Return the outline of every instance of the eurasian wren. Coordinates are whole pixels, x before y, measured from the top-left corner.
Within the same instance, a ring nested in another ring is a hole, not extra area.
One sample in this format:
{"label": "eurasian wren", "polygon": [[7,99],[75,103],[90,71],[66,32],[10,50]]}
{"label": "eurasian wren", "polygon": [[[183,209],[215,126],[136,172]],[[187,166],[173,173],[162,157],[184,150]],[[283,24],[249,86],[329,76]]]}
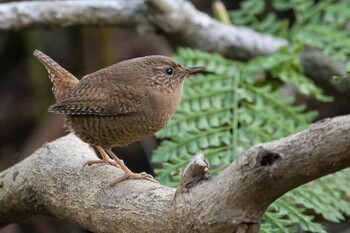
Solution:
{"label": "eurasian wren", "polygon": [[117,156],[111,151],[111,147],[119,147],[126,146],[153,134],[163,128],[175,112],[181,98],[184,79],[189,75],[204,70],[204,67],[185,67],[169,57],[161,56],[149,56],[123,61],[83,77],[80,81],[50,58],[39,50],[35,50],[34,55],[46,68],[53,86],[53,90],[57,103],[49,107],[49,112],[65,115],[65,126],[82,140],[98,149],[103,159],[94,161],[87,161],[89,165],[102,162],[112,164],[124,170],[124,176],[116,182],[130,178],[154,180],[151,176],[145,173],[138,174],[131,172]]}

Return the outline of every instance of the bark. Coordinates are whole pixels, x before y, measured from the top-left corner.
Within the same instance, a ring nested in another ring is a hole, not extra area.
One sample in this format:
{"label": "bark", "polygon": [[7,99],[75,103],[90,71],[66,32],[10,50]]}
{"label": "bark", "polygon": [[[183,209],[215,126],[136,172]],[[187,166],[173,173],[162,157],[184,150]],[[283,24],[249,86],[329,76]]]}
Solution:
{"label": "bark", "polygon": [[95,233],[102,232],[257,232],[266,208],[276,199],[291,189],[317,178],[340,170],[350,166],[350,115],[324,120],[312,125],[306,130],[282,139],[257,145],[240,155],[238,159],[215,178],[210,179],[207,165],[202,155],[196,155],[184,169],[178,190],[144,180],[127,180],[112,188],[108,185],[123,174],[116,168],[106,165],[96,165],[80,170],[86,161],[96,159],[93,149],[71,134],[45,145],[27,159],[0,173],[0,225],[4,226],[14,221],[21,221],[30,216],[37,214],[46,214],[72,221]]}
{"label": "bark", "polygon": [[127,27],[134,27],[148,22],[144,17],[146,13],[146,6],[143,1],[139,0],[127,1],[122,0],[116,1],[79,1],[72,0],[68,1],[28,1],[4,3],[0,4],[0,29],[5,30],[14,30],[38,27],[65,27],[75,25],[100,26],[107,25]]}
{"label": "bark", "polygon": [[[75,25],[135,27],[141,34],[153,31],[161,31],[175,46],[188,46],[206,51],[218,53],[233,59],[247,60],[257,56],[267,55],[277,52],[281,47],[290,45],[287,40],[256,32],[248,28],[224,24],[195,9],[191,3],[184,0],[139,0],[127,1],[123,0],[113,1],[78,1],[70,0],[64,1],[45,2],[41,1],[28,1],[0,4],[0,29],[5,30],[30,28],[35,27],[62,27]],[[350,87],[350,79],[339,84],[332,79],[332,75],[345,75],[345,65],[341,62],[332,59],[318,50],[308,48],[299,56],[306,74],[316,82],[335,90],[341,94],[348,95]]]}

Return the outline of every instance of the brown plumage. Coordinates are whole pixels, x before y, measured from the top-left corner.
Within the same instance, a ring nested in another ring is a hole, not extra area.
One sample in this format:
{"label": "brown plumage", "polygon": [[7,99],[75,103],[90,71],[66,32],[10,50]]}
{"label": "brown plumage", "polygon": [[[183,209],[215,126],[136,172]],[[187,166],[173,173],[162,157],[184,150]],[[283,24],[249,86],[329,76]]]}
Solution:
{"label": "brown plumage", "polygon": [[[175,112],[181,98],[184,78],[190,74],[203,70],[203,67],[186,68],[174,60],[164,56],[150,56],[133,59],[121,62],[85,76],[80,81],[50,58],[40,51],[36,50],[34,54],[45,67],[53,84],[53,90],[57,103],[49,107],[49,111],[58,114],[64,114],[66,127],[84,141],[98,148],[102,155],[104,162],[118,165],[125,173],[124,178],[142,178],[151,179],[149,175],[144,173],[138,174],[133,173],[111,152],[111,147],[128,145],[136,141],[141,140],[163,128]],[[112,161],[107,155],[103,155],[103,150],[116,161]],[[88,162],[88,165],[101,162],[101,161]]]}

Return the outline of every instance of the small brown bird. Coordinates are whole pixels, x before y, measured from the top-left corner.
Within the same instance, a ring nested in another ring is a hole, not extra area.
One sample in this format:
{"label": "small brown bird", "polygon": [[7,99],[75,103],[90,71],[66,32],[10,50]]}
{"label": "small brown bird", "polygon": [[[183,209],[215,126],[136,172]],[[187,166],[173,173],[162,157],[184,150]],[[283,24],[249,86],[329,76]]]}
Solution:
{"label": "small brown bird", "polygon": [[124,171],[124,176],[116,181],[116,183],[129,178],[153,180],[152,176],[146,173],[132,173],[125,165],[112,151],[112,147],[123,147],[153,134],[163,128],[175,112],[181,98],[184,80],[188,75],[202,71],[206,67],[185,67],[169,57],[161,56],[149,56],[123,61],[83,77],[80,81],[73,75],[59,65],[52,59],[40,51],[35,49],[34,55],[46,68],[53,86],[52,90],[56,99],[57,103],[49,107],[49,112],[65,115],[65,125],[69,131],[74,133],[81,139],[92,146],[96,146],[102,157],[102,160],[87,161],[87,164],[106,163],[117,166]]}

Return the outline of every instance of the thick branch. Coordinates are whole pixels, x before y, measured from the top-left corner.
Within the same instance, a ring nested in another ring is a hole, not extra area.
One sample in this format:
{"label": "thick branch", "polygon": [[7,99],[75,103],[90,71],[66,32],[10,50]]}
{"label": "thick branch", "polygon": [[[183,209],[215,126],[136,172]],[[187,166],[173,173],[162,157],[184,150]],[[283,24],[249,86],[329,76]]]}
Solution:
{"label": "thick branch", "polygon": [[88,146],[73,135],[69,135],[44,146],[27,159],[0,173],[0,226],[15,221],[20,221],[33,214],[48,214],[65,219],[69,219],[94,232],[253,232],[257,232],[265,210],[274,200],[293,188],[317,178],[350,166],[350,115],[326,120],[312,125],[307,129],[294,135],[272,142],[261,144],[253,147],[241,156],[218,176],[207,181],[207,166],[201,156],[196,156],[187,167],[183,175],[183,184],[192,183],[184,190],[181,186],[175,196],[175,190],[146,180],[127,180],[112,188],[108,184],[122,174],[117,168],[105,165],[88,167],[82,173],[81,168],[88,159],[96,159],[94,153]]}
{"label": "thick branch", "polygon": [[[248,201],[256,204],[255,208],[263,210],[271,203],[285,193],[301,185],[325,175],[341,170],[350,166],[350,115],[326,119],[311,125],[309,128],[298,133],[282,139],[254,146],[245,153],[241,155],[237,161],[216,178],[222,182],[227,182],[228,187],[235,185],[235,189],[241,190],[242,195],[237,196],[227,201],[230,203],[234,202],[241,203],[242,210],[247,211],[247,207],[244,203]],[[238,208],[237,204],[235,206],[231,208]]]}
{"label": "thick branch", "polygon": [[[288,46],[289,42],[284,39],[263,34],[244,27],[223,24],[195,9],[191,3],[183,0],[140,0],[126,1],[122,0],[114,1],[74,1],[61,1],[47,2],[39,1],[8,3],[0,4],[0,29],[4,30],[37,27],[83,25],[106,25],[126,27],[137,27],[138,31],[146,31],[160,29],[173,44],[192,47],[207,51],[219,53],[229,58],[246,60],[256,56],[272,54],[276,52],[283,46]],[[324,55],[319,50],[306,50],[301,55],[301,60],[306,74],[318,83],[329,84],[340,93],[346,94],[350,88],[350,81],[346,81],[340,84],[333,82],[331,76],[335,74],[340,75],[345,75],[345,68],[344,64]]]}
{"label": "thick branch", "polygon": [[141,24],[147,23],[145,18],[146,10],[146,6],[142,0],[124,1],[125,0],[113,1],[78,1],[73,0],[69,1],[29,1],[6,3],[0,4],[0,29],[4,30],[19,29],[38,27],[62,27],[76,25],[85,25],[89,26],[96,25],[102,26],[105,25],[109,25],[127,27],[134,27]]}
{"label": "thick branch", "polygon": [[150,21],[162,30],[171,41],[207,51],[219,53],[227,57],[246,60],[256,56],[272,54],[277,51],[280,47],[289,45],[285,39],[273,37],[269,35],[256,32],[248,28],[224,24],[197,10],[190,2],[180,0],[176,1],[166,0],[150,0],[152,9],[156,9],[154,14],[149,17]]}
{"label": "thick branch", "polygon": [[122,174],[117,168],[106,165],[86,167],[82,172],[83,164],[88,160],[96,160],[96,156],[93,150],[74,135],[70,134],[44,146],[27,159],[4,171],[0,175],[0,225],[15,221],[19,221],[28,216],[35,214],[47,214],[73,221],[94,232],[144,232],[139,228],[145,226],[146,232],[156,232],[160,229],[170,233],[170,225],[166,218],[170,210],[169,206],[174,196],[175,190],[155,183],[143,180],[137,180],[123,182],[112,188],[108,185]]}

